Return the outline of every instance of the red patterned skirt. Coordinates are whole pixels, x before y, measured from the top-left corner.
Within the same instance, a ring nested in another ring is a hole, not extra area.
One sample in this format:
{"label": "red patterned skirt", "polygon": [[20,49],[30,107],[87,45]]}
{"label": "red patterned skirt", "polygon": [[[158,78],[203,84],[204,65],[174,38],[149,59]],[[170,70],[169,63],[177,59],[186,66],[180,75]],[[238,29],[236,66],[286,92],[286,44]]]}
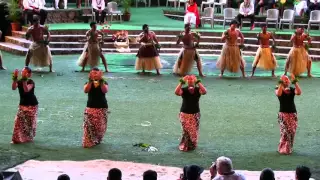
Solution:
{"label": "red patterned skirt", "polygon": [[107,127],[108,113],[107,114],[108,109],[106,108],[88,108],[88,106],[85,110],[84,115],[83,131],[82,146],[85,148],[89,148],[99,144],[102,140],[106,131]]}
{"label": "red patterned skirt", "polygon": [[287,113],[279,112],[278,115],[278,121],[280,128],[280,142],[278,148],[278,152],[281,154],[291,154],[293,149],[294,140],[296,132],[298,122],[297,113]]}
{"label": "red patterned skirt", "polygon": [[183,129],[181,141],[179,147],[180,150],[183,151],[189,151],[194,150],[197,146],[199,130],[200,118],[200,113],[191,114],[187,114],[182,112],[179,114],[179,118],[182,125],[182,131]]}
{"label": "red patterned skirt", "polygon": [[19,105],[18,111],[16,115],[15,120],[13,134],[12,139],[12,143],[16,144],[21,143],[32,142],[36,134],[37,118],[38,106],[25,106]]}

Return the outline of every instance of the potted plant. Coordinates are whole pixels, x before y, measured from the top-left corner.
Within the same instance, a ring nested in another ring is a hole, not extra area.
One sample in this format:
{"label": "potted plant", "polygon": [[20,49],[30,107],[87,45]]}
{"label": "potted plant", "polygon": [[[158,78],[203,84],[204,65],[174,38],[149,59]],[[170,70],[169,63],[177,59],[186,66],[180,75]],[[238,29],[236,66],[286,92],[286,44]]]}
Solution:
{"label": "potted plant", "polygon": [[130,15],[131,0],[123,0],[122,3],[122,5],[124,9],[123,17],[123,21],[130,21],[131,13]]}
{"label": "potted plant", "polygon": [[11,0],[8,7],[9,7],[9,13],[8,18],[11,22],[11,30],[14,31],[19,31],[21,28],[21,26],[19,22],[20,18],[20,14],[18,2],[15,0]]}

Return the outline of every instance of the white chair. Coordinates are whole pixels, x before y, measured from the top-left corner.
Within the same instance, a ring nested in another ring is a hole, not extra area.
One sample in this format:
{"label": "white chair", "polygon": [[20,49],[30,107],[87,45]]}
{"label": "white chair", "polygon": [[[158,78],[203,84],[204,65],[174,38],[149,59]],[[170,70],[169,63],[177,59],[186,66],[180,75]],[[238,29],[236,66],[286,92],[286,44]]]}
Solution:
{"label": "white chair", "polygon": [[[160,4],[160,0],[157,0],[158,6],[159,8]],[[149,7],[151,7],[151,0],[149,0]]]}
{"label": "white chair", "polygon": [[203,10],[203,6],[205,5],[209,5],[207,6],[211,7],[211,4],[214,9],[215,1],[213,0],[208,0],[206,1],[202,1],[201,6],[201,12]]}
{"label": "white chair", "polygon": [[279,25],[279,29],[281,29],[281,25],[284,24],[289,24],[289,29],[293,29],[292,28],[294,24],[294,12],[295,14],[294,10],[290,10],[286,9],[286,11],[285,9],[283,13],[283,17],[284,18],[280,19]]}
{"label": "white chair", "polygon": [[210,7],[208,7],[204,9],[204,13],[202,17],[201,18],[201,23],[204,27],[205,22],[209,20],[210,20],[211,28],[215,27],[214,26],[214,8]]}
{"label": "white chair", "polygon": [[309,33],[310,27],[311,25],[315,24],[319,26],[319,31],[320,29],[320,11],[318,10],[313,10],[315,11],[311,11],[310,16],[310,18],[308,24],[308,29],[307,29]]}
{"label": "white chair", "polygon": [[276,26],[275,26],[277,30],[278,28],[279,12],[279,10],[277,9],[268,9],[267,11],[266,24],[268,27],[268,22],[275,22]]}
{"label": "white chair", "polygon": [[225,30],[225,25],[227,21],[230,21],[231,22],[235,17],[236,16],[235,9],[231,8],[225,8],[223,11],[224,15],[224,19],[223,26]]}
{"label": "white chair", "polygon": [[113,17],[114,15],[119,16],[120,22],[122,22],[122,17],[123,13],[119,10],[118,11],[118,6],[116,2],[109,2],[107,5],[108,12],[111,16],[111,22],[113,21]]}
{"label": "white chair", "polygon": [[141,2],[145,4],[145,8],[147,5],[147,1],[145,0],[136,0],[136,7],[138,7],[138,3]]}
{"label": "white chair", "polygon": [[214,9],[216,9],[216,6],[220,6],[221,12],[222,14],[223,7],[226,6],[227,0],[219,0],[219,2],[218,3],[214,3]]}
{"label": "white chair", "polygon": [[176,8],[177,4],[178,2],[179,4],[179,0],[167,0],[166,5],[167,8],[169,3],[170,2],[174,2],[174,8]]}
{"label": "white chair", "polygon": [[188,2],[187,0],[178,0],[178,11],[180,8],[181,3],[183,3],[186,9]]}

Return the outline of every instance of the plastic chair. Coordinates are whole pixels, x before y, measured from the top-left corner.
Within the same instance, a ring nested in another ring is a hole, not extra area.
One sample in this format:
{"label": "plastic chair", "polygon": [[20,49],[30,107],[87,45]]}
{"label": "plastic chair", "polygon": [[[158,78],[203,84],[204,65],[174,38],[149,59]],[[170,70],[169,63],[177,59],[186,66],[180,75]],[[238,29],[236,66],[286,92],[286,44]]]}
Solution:
{"label": "plastic chair", "polygon": [[215,10],[216,6],[220,6],[221,10],[221,12],[222,14],[222,10],[225,5],[226,7],[227,0],[219,0],[219,2],[214,4],[214,8]]}
{"label": "plastic chair", "polygon": [[215,27],[214,26],[214,8],[210,7],[208,7],[204,9],[204,13],[202,17],[201,18],[201,22],[203,23],[200,23],[204,25],[206,21],[210,20],[211,28]]}
{"label": "plastic chair", "polygon": [[283,13],[283,17],[284,18],[280,19],[279,25],[279,29],[281,29],[281,25],[284,24],[289,24],[289,29],[293,29],[292,28],[294,24],[294,15],[295,11],[294,10],[290,10],[286,9],[286,11],[285,9]]}
{"label": "plastic chair", "polygon": [[279,10],[277,9],[268,9],[267,11],[266,24],[268,27],[268,22],[275,22],[276,24],[276,29],[278,29],[279,12]]}
{"label": "plastic chair", "polygon": [[113,21],[113,17],[114,15],[119,16],[120,22],[122,22],[122,17],[123,13],[119,10],[118,11],[118,6],[116,2],[109,2],[107,5],[107,7],[108,11],[111,16],[111,22]]}
{"label": "plastic chair", "polygon": [[313,10],[315,11],[311,11],[310,16],[310,18],[308,24],[308,30],[307,28],[308,32],[310,30],[310,26],[313,24],[315,24],[319,26],[319,31],[320,29],[320,11],[318,10]]}
{"label": "plastic chair", "polygon": [[201,12],[202,10],[204,5],[209,5],[207,6],[211,7],[211,4],[214,9],[215,1],[213,0],[208,0],[206,1],[202,1],[201,6]]}
{"label": "plastic chair", "polygon": [[228,20],[229,21],[231,22],[235,17],[235,9],[231,8],[225,8],[223,12],[224,12],[224,19],[223,26],[225,30],[225,24]]}

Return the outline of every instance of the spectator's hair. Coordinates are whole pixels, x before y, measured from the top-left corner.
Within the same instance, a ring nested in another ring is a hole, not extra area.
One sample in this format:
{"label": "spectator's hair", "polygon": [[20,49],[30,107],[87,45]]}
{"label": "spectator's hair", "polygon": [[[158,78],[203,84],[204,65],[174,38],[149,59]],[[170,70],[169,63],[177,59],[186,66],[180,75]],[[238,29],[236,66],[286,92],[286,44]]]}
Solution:
{"label": "spectator's hair", "polygon": [[70,178],[67,174],[63,174],[59,176],[57,180],[70,180]]}
{"label": "spectator's hair", "polygon": [[182,180],[187,180],[187,174],[188,166],[185,166],[183,169],[183,175]]}
{"label": "spectator's hair", "polygon": [[122,174],[121,170],[117,168],[112,168],[114,169],[110,169],[108,173],[108,180],[121,180],[122,178]]}
{"label": "spectator's hair", "polygon": [[235,19],[233,19],[230,24],[230,27],[233,23],[234,24],[238,25],[240,23]]}
{"label": "spectator's hair", "polygon": [[309,168],[305,166],[298,166],[296,169],[296,174],[297,180],[309,180],[311,176],[311,172]]}
{"label": "spectator's hair", "polygon": [[260,175],[260,180],[275,180],[275,176],[273,170],[269,168],[264,168],[266,169],[263,169]]}
{"label": "spectator's hair", "polygon": [[143,180],[157,180],[157,172],[152,170],[148,170],[144,172],[143,175]]}
{"label": "spectator's hair", "polygon": [[90,25],[90,27],[92,27],[98,23],[94,22],[91,22]]}
{"label": "spectator's hair", "polygon": [[4,177],[1,171],[0,173],[0,180],[4,180]]}
{"label": "spectator's hair", "polygon": [[222,156],[218,158],[216,162],[217,162],[217,168],[222,167],[220,166],[224,166],[225,168],[223,173],[228,173],[232,172],[233,168],[231,159],[227,157],[223,156]]}
{"label": "spectator's hair", "polygon": [[148,24],[144,24],[142,27],[142,30],[146,30],[144,29],[148,27]]}
{"label": "spectator's hair", "polygon": [[26,66],[22,69],[28,70],[27,71],[28,73],[32,73],[32,71],[30,67]]}

